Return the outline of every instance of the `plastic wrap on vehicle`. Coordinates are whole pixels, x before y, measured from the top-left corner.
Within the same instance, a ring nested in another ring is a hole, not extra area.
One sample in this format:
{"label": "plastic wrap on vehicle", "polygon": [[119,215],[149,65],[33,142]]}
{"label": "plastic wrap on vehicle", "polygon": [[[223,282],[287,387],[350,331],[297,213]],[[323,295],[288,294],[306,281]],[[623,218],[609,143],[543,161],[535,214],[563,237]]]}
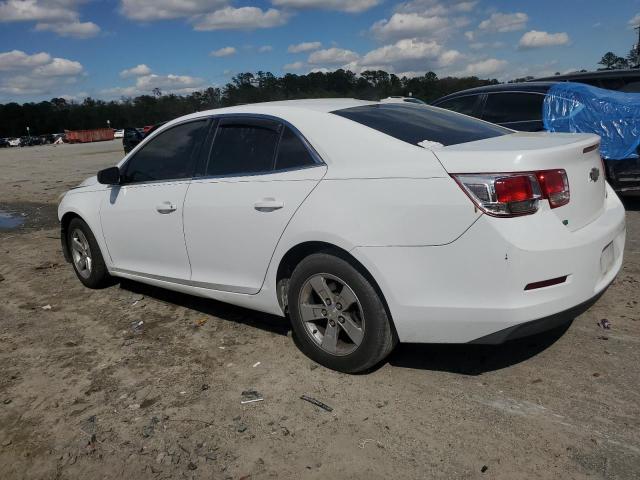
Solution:
{"label": "plastic wrap on vehicle", "polygon": [[604,159],[617,160],[639,157],[638,150],[640,143],[640,94],[614,91],[571,82],[560,82],[551,87],[546,96],[543,106],[543,119],[545,130],[552,132],[595,133],[601,137],[601,153]]}

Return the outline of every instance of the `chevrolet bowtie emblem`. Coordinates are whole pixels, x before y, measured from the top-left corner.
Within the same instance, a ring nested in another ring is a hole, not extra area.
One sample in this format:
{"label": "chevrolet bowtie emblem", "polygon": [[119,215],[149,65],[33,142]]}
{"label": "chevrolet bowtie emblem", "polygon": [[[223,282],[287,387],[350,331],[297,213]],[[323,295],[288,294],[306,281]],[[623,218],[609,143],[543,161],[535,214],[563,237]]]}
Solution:
{"label": "chevrolet bowtie emblem", "polygon": [[596,183],[600,175],[600,170],[597,168],[595,167],[591,169],[589,175],[590,180]]}

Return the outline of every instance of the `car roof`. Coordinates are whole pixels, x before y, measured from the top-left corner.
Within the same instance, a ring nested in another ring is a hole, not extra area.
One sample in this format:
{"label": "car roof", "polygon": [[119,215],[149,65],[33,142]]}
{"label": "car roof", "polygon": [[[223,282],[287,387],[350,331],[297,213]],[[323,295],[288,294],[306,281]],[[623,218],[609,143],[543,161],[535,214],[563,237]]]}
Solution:
{"label": "car roof", "polygon": [[531,82],[548,81],[562,81],[573,80],[582,81],[590,79],[614,79],[630,77],[636,77],[640,78],[640,69],[615,69],[611,70],[603,70],[591,72],[575,72],[558,75],[537,78],[530,81]]}
{"label": "car roof", "polygon": [[236,112],[240,113],[244,112],[248,109],[255,110],[265,110],[274,107],[282,107],[309,110],[319,112],[328,113],[336,110],[378,103],[379,102],[359,100],[351,98],[321,98],[319,99],[305,99],[264,102],[223,108],[209,111],[208,114],[232,113]]}
{"label": "car roof", "polygon": [[433,105],[445,100],[467,95],[489,93],[506,92],[522,92],[545,93],[555,84],[559,82],[523,82],[488,85],[464,90],[453,93],[440,98],[434,101]]}

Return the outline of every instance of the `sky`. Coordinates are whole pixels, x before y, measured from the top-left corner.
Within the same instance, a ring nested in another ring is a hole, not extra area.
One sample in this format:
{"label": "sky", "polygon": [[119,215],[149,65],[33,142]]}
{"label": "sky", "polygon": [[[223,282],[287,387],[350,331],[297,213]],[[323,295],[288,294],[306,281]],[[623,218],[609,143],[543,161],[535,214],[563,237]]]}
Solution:
{"label": "sky", "polygon": [[150,93],[154,89],[182,94],[212,86],[223,87],[238,72],[270,71],[276,75],[347,68],[357,73],[369,69],[382,69],[399,75],[416,76],[432,70],[440,77],[469,75],[506,80],[529,75],[540,76],[583,69],[596,69],[598,61],[607,50],[625,57],[638,37],[632,26],[640,24],[640,0],[404,0],[0,0],[0,103],[27,102],[62,97],[79,101],[88,96],[107,100]]}

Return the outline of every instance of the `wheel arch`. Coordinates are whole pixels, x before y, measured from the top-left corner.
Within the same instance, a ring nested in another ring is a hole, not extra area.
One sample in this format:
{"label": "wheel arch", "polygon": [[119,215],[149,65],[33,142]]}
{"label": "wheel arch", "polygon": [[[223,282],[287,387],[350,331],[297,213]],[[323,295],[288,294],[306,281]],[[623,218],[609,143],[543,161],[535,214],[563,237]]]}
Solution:
{"label": "wheel arch", "polygon": [[68,247],[67,236],[68,231],[68,227],[71,221],[75,218],[79,218],[87,223],[79,214],[74,211],[69,211],[64,213],[60,220],[60,237],[62,250],[64,257],[67,262],[71,262],[71,255]]}
{"label": "wheel arch", "polygon": [[288,281],[294,269],[304,258],[315,253],[328,253],[336,256],[346,261],[350,264],[369,281],[380,298],[383,304],[391,325],[394,334],[397,339],[397,334],[393,318],[388,303],[382,290],[379,284],[374,277],[362,263],[348,251],[334,244],[321,241],[305,241],[290,248],[281,258],[276,273],[276,283],[277,299],[283,312],[287,315],[287,298],[286,294],[288,285]]}

